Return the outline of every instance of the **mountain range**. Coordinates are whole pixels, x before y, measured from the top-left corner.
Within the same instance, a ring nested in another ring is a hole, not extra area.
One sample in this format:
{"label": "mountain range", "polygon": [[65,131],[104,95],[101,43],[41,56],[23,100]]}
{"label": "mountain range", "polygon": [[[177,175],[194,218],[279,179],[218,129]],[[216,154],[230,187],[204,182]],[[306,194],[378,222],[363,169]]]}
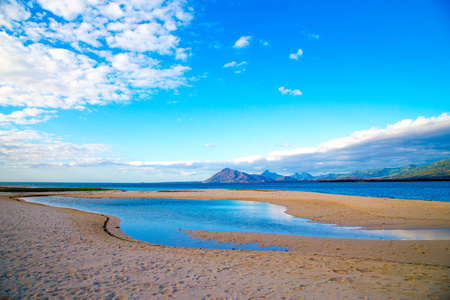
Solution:
{"label": "mountain range", "polygon": [[346,174],[335,174],[331,173],[326,175],[314,176],[306,172],[296,173],[290,176],[285,176],[266,170],[260,175],[246,173],[226,168],[204,181],[204,183],[252,183],[265,182],[288,181],[348,181],[371,180],[428,180],[439,179],[450,180],[450,159],[437,161],[428,165],[424,165],[420,166],[412,165],[396,168],[385,168],[370,170],[359,170]]}

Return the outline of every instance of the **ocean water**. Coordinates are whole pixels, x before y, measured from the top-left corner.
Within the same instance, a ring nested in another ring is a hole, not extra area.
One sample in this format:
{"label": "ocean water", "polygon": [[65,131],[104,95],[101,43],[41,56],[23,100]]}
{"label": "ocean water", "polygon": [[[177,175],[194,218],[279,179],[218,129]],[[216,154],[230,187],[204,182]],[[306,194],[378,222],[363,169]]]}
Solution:
{"label": "ocean water", "polygon": [[6,182],[0,183],[0,185],[16,185],[34,187],[93,187],[126,190],[181,190],[204,189],[253,189],[276,190],[300,191],[335,194],[373,197],[407,199],[434,201],[450,201],[450,181],[402,181],[398,182],[286,182],[264,183],[236,184],[204,184],[200,182],[147,183],[55,183],[47,182],[37,183],[33,182],[11,183]]}
{"label": "ocean water", "polygon": [[407,239],[450,239],[450,230],[362,230],[358,228],[337,226],[312,222],[306,219],[297,218],[285,213],[285,207],[268,203],[248,201],[228,200],[197,200],[175,199],[91,199],[56,197],[28,197],[23,200],[54,206],[70,208],[96,213],[113,215],[121,219],[120,230],[136,239],[162,245],[195,248],[268,250],[287,250],[280,247],[259,247],[255,244],[241,245],[229,244],[219,244],[214,241],[205,241],[191,238],[185,230],[200,230],[224,232],[249,232],[337,238],[390,240]]}

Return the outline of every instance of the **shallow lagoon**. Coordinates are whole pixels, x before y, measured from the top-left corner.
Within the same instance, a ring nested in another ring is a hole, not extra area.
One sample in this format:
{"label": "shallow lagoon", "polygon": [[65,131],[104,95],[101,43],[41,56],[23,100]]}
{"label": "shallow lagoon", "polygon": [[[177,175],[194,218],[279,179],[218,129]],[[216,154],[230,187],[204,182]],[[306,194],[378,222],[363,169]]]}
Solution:
{"label": "shallow lagoon", "polygon": [[398,240],[399,239],[450,239],[450,230],[363,230],[352,227],[342,227],[334,225],[317,223],[304,219],[294,217],[286,213],[285,207],[268,203],[250,201],[228,200],[197,200],[175,199],[89,199],[58,197],[27,197],[26,201],[61,207],[72,208],[90,212],[113,215],[121,219],[121,230],[136,239],[151,243],[169,246],[196,248],[271,250],[285,250],[280,247],[259,247],[255,244],[244,245],[224,244],[219,244],[213,241],[205,241],[191,238],[185,231],[190,230],[200,230],[226,232],[244,232],[265,233],[337,238]]}

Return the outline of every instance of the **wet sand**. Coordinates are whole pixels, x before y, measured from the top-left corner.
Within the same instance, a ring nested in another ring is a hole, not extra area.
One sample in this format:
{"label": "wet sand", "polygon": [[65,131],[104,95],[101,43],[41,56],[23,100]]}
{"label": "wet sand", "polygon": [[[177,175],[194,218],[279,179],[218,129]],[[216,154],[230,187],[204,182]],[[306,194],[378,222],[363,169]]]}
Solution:
{"label": "wet sand", "polygon": [[[264,246],[278,245],[293,249],[289,252],[190,249],[158,246],[134,240],[120,232],[117,218],[60,208],[56,208],[14,200],[14,195],[0,195],[0,298],[95,298],[122,299],[135,298],[158,299],[248,299],[257,298],[280,299],[425,299],[448,299],[450,295],[450,241],[377,241],[298,237],[266,234],[192,232],[194,236],[226,242],[257,242]],[[356,197],[294,192],[210,190],[179,192],[132,192],[70,193],[70,196],[100,198],[162,197],[205,199],[233,199],[265,201],[286,206],[292,215],[322,222],[376,228],[450,228],[450,203]]]}

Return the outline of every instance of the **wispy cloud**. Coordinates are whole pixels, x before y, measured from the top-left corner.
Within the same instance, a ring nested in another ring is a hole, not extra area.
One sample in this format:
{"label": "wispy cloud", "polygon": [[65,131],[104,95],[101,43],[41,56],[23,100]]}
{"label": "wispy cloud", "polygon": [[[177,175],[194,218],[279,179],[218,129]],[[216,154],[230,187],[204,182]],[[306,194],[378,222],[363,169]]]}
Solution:
{"label": "wispy cloud", "polygon": [[286,88],[282,86],[278,90],[284,95],[288,94],[286,95],[298,96],[302,95],[302,92],[300,90],[296,89],[292,90],[290,89],[286,89]]}
{"label": "wispy cloud", "polygon": [[[222,67],[225,68],[237,68],[247,64],[246,60],[239,63],[235,62],[237,61],[234,61],[227,63]],[[233,71],[236,73],[240,73],[246,70],[245,68],[240,68],[240,69]]]}
{"label": "wispy cloud", "polygon": [[304,30],[305,31],[300,32],[308,38],[308,40],[316,40],[320,39],[320,36],[317,34],[313,34],[315,33],[308,32]]}
{"label": "wispy cloud", "polygon": [[261,38],[260,43],[261,45],[265,46],[269,46],[269,42],[265,40],[262,40]]}
{"label": "wispy cloud", "polygon": [[302,49],[297,49],[299,50],[295,53],[290,54],[289,58],[293,60],[298,60],[299,57],[303,55],[303,53]]}
{"label": "wispy cloud", "polygon": [[222,67],[226,68],[233,67],[237,65],[237,62],[236,61],[232,61],[232,62],[227,63]]}
{"label": "wispy cloud", "polygon": [[249,40],[251,39],[251,36],[242,36],[236,41],[233,47],[237,49],[246,47],[250,44]]}
{"label": "wispy cloud", "polygon": [[206,147],[209,148],[214,148],[215,147],[215,143],[207,143],[203,145]]}
{"label": "wispy cloud", "polygon": [[317,40],[321,37],[320,36],[316,34],[310,33],[308,33],[308,39],[313,40],[311,39]]}

